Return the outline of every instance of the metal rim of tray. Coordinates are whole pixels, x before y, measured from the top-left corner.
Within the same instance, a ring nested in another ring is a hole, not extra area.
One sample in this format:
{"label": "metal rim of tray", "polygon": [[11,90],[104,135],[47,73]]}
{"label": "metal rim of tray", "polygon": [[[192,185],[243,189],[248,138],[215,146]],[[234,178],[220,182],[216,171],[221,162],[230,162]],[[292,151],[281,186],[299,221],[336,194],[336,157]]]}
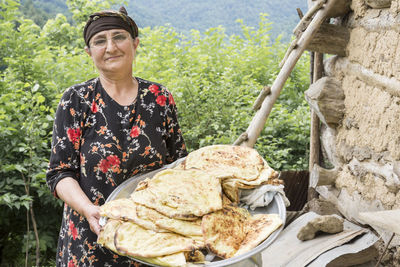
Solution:
{"label": "metal rim of tray", "polygon": [[[275,194],[275,195],[271,203],[266,207],[258,208],[254,211],[249,210],[251,214],[262,213],[275,213],[279,215],[283,222],[284,223],[261,243],[257,246],[251,250],[241,255],[226,259],[223,259],[203,264],[192,264],[195,266],[208,266],[213,267],[228,266],[232,264],[238,263],[259,253],[266,249],[277,237],[280,233],[284,227],[285,222],[286,218],[286,207],[283,199],[280,194]],[[174,167],[184,160],[184,158],[178,160],[173,163],[166,165],[159,169],[132,177],[119,185],[109,196],[106,201],[107,202],[116,199],[123,198],[127,198],[133,191],[136,187],[139,182],[147,178],[153,177],[156,173],[166,169]],[[134,258],[134,260],[149,266],[160,266],[158,265],[152,264],[145,261]],[[105,223],[105,218],[101,218],[100,223]]]}

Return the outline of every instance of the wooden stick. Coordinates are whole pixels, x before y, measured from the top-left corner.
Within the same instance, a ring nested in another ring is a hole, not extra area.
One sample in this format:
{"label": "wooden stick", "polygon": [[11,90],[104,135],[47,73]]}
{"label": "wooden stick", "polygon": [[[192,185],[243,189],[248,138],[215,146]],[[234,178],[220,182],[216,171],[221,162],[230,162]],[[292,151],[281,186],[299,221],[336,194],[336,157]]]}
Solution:
{"label": "wooden stick", "polygon": [[261,106],[262,103],[265,99],[271,92],[271,87],[267,86],[265,86],[261,91],[254,104],[253,105],[253,110],[257,111]]}
{"label": "wooden stick", "polygon": [[295,65],[321,24],[324,22],[330,9],[335,5],[338,0],[329,0],[323,9],[318,10],[309,26],[302,35],[298,41],[298,48],[297,48],[291,52],[271,87],[271,94],[263,102],[260,108],[256,113],[246,131],[248,135],[248,140],[242,143],[243,146],[253,147],[258,137],[263,129],[274,104],[279,96],[284,85]]}
{"label": "wooden stick", "polygon": [[305,16],[304,15],[301,9],[300,8],[296,8],[296,10],[300,19],[301,19]]}
{"label": "wooden stick", "polygon": [[248,136],[246,132],[245,132],[243,133],[242,133],[239,137],[233,144],[233,145],[238,146],[242,144],[244,142],[248,140]]}
{"label": "wooden stick", "polygon": [[279,64],[279,68],[283,68],[282,67],[285,63],[288,57],[293,50],[297,48],[297,44],[298,40],[297,38],[293,40],[287,50],[285,54],[283,59],[282,60]]}
{"label": "wooden stick", "polygon": [[375,267],[379,267],[384,255],[385,255],[390,243],[391,243],[391,242],[395,235],[395,233],[393,233],[390,239],[386,245],[384,250],[380,256],[378,261],[375,266]]}
{"label": "wooden stick", "polygon": [[298,31],[304,31],[300,29],[304,27],[302,26],[308,22],[306,21],[310,20],[313,15],[325,4],[326,0],[319,0],[318,2],[309,9],[299,22],[294,29],[293,32],[295,34],[295,36]]}

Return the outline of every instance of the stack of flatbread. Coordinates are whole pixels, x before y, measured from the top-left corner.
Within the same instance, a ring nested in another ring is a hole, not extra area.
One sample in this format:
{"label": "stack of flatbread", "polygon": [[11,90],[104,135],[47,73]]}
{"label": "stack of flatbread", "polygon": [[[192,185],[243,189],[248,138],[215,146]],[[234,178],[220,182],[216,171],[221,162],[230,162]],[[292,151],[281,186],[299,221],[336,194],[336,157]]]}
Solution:
{"label": "stack of flatbread", "polygon": [[183,163],[175,168],[161,171],[151,178],[140,182],[129,198],[112,200],[100,207],[101,215],[107,218],[107,223],[102,229],[98,238],[98,243],[118,254],[128,256],[154,264],[164,266],[185,266],[188,262],[195,263],[205,263],[205,254],[211,252],[223,259],[230,258],[244,253],[251,250],[263,241],[273,232],[283,224],[278,214],[261,214],[251,215],[246,209],[238,207],[238,190],[242,188],[250,189],[268,183],[277,183],[277,174],[262,158],[255,150],[250,148],[226,145],[216,145],[202,148],[189,154]]}

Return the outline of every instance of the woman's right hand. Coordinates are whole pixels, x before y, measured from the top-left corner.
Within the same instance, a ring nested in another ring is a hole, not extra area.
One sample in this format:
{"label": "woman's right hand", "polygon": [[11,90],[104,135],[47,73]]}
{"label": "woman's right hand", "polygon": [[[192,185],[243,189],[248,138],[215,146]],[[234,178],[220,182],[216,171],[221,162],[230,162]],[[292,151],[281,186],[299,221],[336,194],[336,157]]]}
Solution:
{"label": "woman's right hand", "polygon": [[100,207],[92,203],[83,191],[77,181],[71,177],[66,177],[59,181],[56,187],[56,192],[59,198],[61,199],[69,206],[86,218],[89,223],[91,231],[98,235],[101,228],[99,224],[100,214]]}
{"label": "woman's right hand", "polygon": [[99,223],[100,215],[100,211],[99,206],[93,204],[89,204],[83,211],[83,214],[89,223],[91,231],[95,233],[97,235],[99,235],[101,227]]}

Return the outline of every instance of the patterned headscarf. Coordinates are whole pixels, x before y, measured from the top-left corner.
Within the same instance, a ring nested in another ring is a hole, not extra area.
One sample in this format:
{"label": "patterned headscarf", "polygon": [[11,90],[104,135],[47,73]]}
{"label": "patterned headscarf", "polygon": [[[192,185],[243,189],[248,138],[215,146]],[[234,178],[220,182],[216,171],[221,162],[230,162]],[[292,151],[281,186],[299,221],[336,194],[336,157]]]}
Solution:
{"label": "patterned headscarf", "polygon": [[86,24],[83,32],[83,36],[86,44],[89,48],[89,42],[92,37],[97,33],[105,30],[116,29],[123,29],[129,32],[134,40],[138,35],[138,28],[136,24],[132,18],[128,16],[126,9],[122,6],[117,13],[117,11],[107,10],[96,12],[89,16],[89,18]]}

